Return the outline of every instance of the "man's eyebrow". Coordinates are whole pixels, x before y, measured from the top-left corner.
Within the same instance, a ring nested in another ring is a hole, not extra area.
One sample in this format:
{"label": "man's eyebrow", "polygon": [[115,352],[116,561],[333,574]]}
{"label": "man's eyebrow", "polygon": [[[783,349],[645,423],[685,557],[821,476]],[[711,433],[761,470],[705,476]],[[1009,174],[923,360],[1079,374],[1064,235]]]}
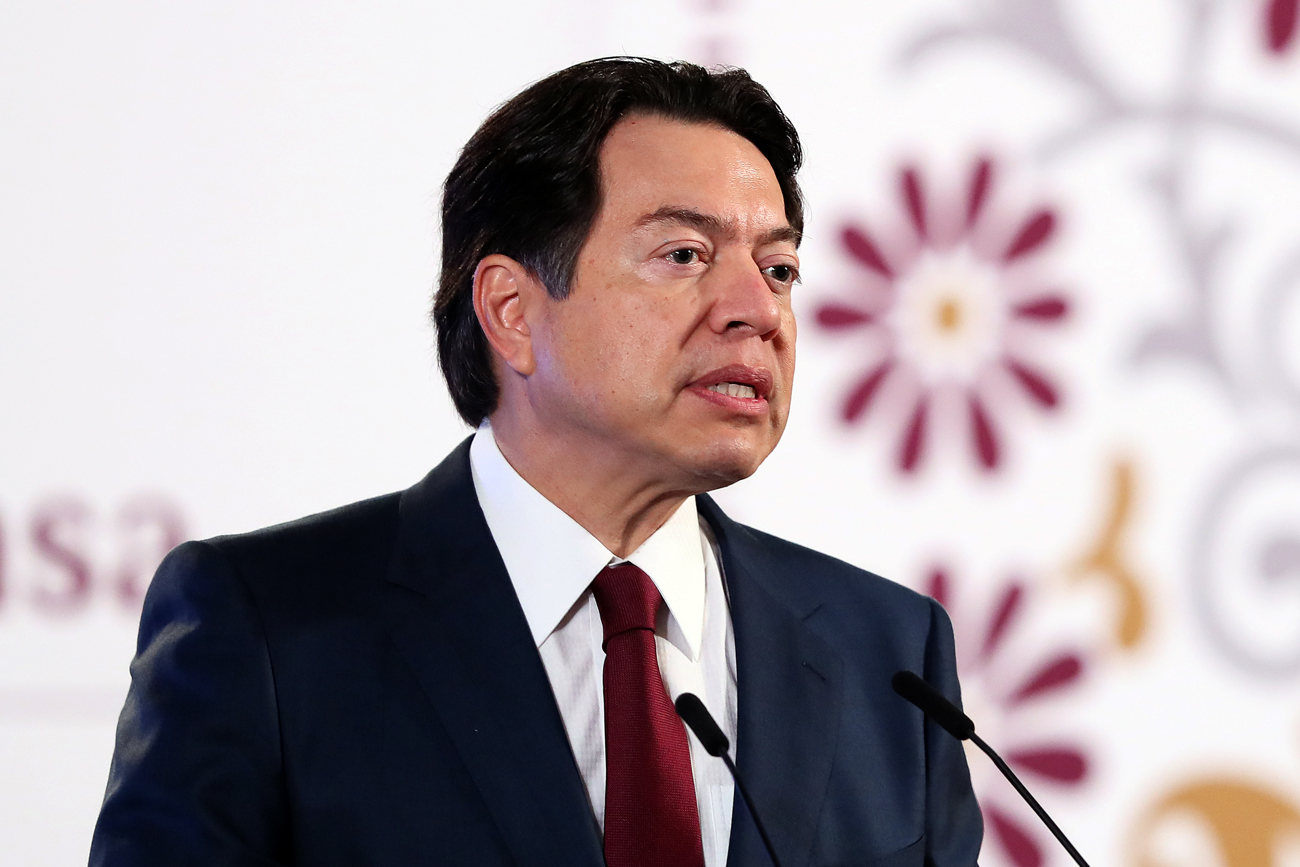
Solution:
{"label": "man's eyebrow", "polygon": [[792,243],[797,248],[801,241],[801,232],[797,230],[792,226],[788,224],[784,224],[771,230],[759,239],[759,246],[768,244],[786,241]]}
{"label": "man's eyebrow", "polygon": [[734,222],[688,208],[667,206],[643,216],[636,222],[639,227],[647,227],[665,223],[681,224],[693,227],[712,235],[719,235],[730,238],[736,235]]}
{"label": "man's eyebrow", "polygon": [[[733,239],[737,232],[734,222],[688,208],[667,206],[641,217],[637,222],[638,227],[646,227],[664,223],[672,223],[692,226],[707,234]],[[801,240],[801,233],[792,226],[786,224],[774,228],[759,238],[758,242],[759,246],[785,241],[791,242],[797,247]]]}

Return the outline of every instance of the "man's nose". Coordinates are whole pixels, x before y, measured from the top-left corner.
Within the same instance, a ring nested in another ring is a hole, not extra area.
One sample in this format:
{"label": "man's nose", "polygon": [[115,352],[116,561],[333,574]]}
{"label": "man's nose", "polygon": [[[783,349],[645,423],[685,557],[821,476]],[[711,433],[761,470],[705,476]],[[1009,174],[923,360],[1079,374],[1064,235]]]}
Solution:
{"label": "man's nose", "polygon": [[740,332],[757,335],[766,340],[774,337],[781,325],[781,310],[779,301],[771,286],[756,263],[747,257],[738,258],[720,271],[715,289],[717,294],[710,313],[710,324],[717,333]]}

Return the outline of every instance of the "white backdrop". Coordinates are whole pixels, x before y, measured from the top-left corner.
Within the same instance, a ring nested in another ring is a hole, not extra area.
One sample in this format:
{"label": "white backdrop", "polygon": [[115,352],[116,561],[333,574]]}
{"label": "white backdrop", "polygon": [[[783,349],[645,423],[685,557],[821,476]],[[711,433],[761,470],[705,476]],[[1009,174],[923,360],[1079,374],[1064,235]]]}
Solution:
{"label": "white backdrop", "polygon": [[[740,0],[427,3],[225,2],[5,3],[0,15],[0,455],[0,849],[7,864],[83,862],[103,788],[144,585],[163,548],[177,540],[250,529],[412,484],[466,433],[440,386],[425,314],[436,273],[438,188],[459,147],[491,108],[530,81],[584,58],[622,52],[743,65],[772,90],[804,135],[809,219],[797,305],[801,332],[794,415],[784,443],[756,477],[719,496],[736,517],[944,597],[957,628],[969,708],[987,739],[1005,749],[1093,864],[1253,867],[1300,863],[1300,159],[1300,46],[1293,0],[922,0],[915,3]],[[977,757],[976,784],[990,824],[982,864],[1027,867],[1066,860]],[[978,209],[970,204],[980,165],[990,167]],[[922,403],[925,429],[907,436]]]}

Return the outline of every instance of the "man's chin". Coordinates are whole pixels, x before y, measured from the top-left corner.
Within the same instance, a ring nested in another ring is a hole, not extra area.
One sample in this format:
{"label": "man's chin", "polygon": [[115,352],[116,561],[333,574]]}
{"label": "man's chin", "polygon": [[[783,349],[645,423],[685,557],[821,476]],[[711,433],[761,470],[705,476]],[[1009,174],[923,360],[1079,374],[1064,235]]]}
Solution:
{"label": "man's chin", "polygon": [[749,442],[741,443],[731,441],[710,444],[699,451],[691,462],[693,474],[699,481],[700,492],[716,490],[743,480],[754,474],[773,448],[767,445],[759,446]]}

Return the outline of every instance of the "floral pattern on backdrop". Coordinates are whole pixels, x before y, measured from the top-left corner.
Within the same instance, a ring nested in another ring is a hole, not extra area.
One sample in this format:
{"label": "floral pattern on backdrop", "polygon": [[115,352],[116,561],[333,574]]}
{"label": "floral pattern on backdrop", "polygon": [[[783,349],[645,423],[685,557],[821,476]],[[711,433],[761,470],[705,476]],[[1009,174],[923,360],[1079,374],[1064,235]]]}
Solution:
{"label": "floral pattern on backdrop", "polygon": [[[1001,735],[1014,727],[1015,716],[1027,703],[1035,703],[1076,687],[1086,671],[1084,656],[1076,650],[1054,650],[1032,664],[1027,673],[1009,680],[1006,639],[1026,614],[1027,583],[1009,579],[998,592],[986,622],[978,624],[958,598],[947,568],[935,567],[925,584],[925,591],[952,613],[955,633],[959,636],[957,650],[964,705],[981,709],[980,721]],[[993,779],[980,756],[968,746],[972,775],[985,820],[986,835],[1016,867],[1041,867],[1046,848],[1055,845],[1033,814],[1001,778]],[[1034,786],[1044,783],[1072,788],[1082,785],[1089,774],[1089,750],[1072,740],[1017,733],[997,747],[1007,763]]]}
{"label": "floral pattern on backdrop", "polygon": [[839,233],[844,251],[860,268],[859,300],[827,301],[816,309],[816,323],[828,331],[854,331],[877,346],[876,359],[846,396],[841,411],[844,422],[853,423],[863,417],[881,391],[893,384],[907,393],[904,430],[897,453],[897,466],[905,473],[915,473],[924,455],[931,418],[946,411],[945,422],[965,416],[973,456],[985,470],[996,470],[1002,462],[1004,435],[989,408],[1015,390],[1047,411],[1058,407],[1061,392],[1052,379],[1028,359],[1033,331],[1058,323],[1068,313],[1069,301],[1057,291],[1043,288],[1034,268],[1036,255],[1049,244],[1058,226],[1055,210],[1040,206],[1009,227],[999,220],[989,200],[994,196],[995,163],[984,157],[974,163],[964,197],[947,202],[927,196],[920,172],[914,166],[903,169],[898,180],[908,228],[885,250],[862,225],[848,225]]}

